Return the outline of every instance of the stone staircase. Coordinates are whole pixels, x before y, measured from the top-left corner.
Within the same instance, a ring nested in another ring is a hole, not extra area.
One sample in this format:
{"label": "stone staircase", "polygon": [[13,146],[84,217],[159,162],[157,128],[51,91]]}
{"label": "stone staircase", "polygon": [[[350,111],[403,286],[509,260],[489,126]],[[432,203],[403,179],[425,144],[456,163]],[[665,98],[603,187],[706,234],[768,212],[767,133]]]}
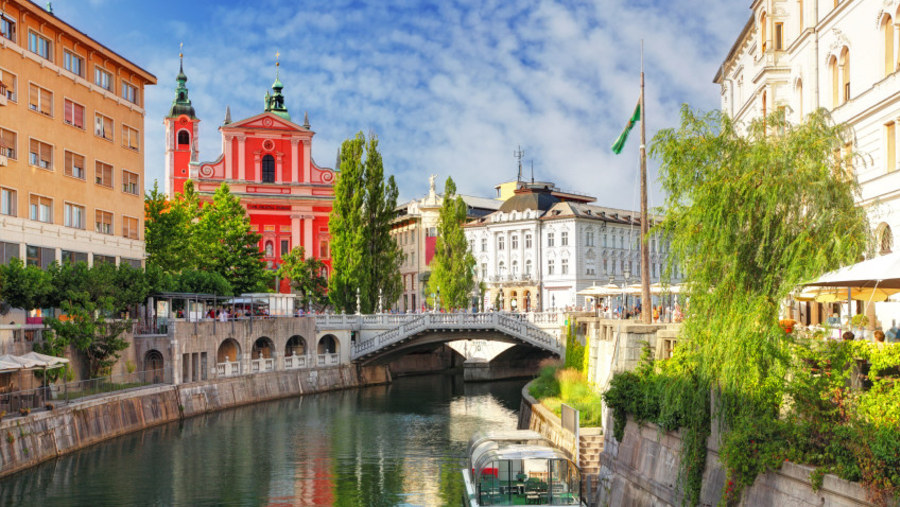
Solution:
{"label": "stone staircase", "polygon": [[597,497],[597,490],[599,486],[599,475],[601,466],[600,461],[600,455],[603,449],[604,441],[604,437],[601,428],[597,427],[579,429],[579,466],[582,472],[583,486],[583,496],[587,501],[587,505],[592,505],[591,501]]}

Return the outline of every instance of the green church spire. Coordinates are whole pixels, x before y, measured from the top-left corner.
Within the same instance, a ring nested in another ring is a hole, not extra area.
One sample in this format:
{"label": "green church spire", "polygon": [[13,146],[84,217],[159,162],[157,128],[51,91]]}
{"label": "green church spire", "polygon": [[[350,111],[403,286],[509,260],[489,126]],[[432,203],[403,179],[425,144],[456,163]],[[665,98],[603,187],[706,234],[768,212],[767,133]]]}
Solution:
{"label": "green church spire", "polygon": [[276,52],[276,79],[272,86],[273,93],[270,95],[267,91],[265,101],[265,112],[271,112],[289,121],[292,121],[290,115],[285,105],[284,98],[282,91],[284,87],[279,78],[279,67],[280,63],[278,61],[279,53]]}
{"label": "green church spire", "polygon": [[176,78],[177,85],[175,98],[169,111],[167,118],[175,118],[183,114],[186,115],[192,119],[196,119],[195,111],[191,103],[186,85],[188,79],[183,70],[183,53],[179,52],[180,61],[179,72]]}

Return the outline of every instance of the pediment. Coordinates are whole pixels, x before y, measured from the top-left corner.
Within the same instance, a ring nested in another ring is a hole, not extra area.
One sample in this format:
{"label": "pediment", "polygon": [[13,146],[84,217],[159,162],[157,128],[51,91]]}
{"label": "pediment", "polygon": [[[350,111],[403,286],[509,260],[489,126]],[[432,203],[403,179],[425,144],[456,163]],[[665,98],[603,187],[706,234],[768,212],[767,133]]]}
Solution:
{"label": "pediment", "polygon": [[297,131],[308,132],[308,129],[287,120],[275,114],[268,112],[264,112],[255,116],[223,126],[223,130],[246,128],[272,130]]}

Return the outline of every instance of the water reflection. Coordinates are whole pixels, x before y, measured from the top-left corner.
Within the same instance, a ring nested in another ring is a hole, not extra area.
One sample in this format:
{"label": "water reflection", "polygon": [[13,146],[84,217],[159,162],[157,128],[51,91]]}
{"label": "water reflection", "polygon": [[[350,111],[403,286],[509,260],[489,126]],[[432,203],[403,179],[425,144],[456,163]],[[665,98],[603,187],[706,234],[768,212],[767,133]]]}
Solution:
{"label": "water reflection", "polygon": [[258,505],[457,505],[463,492],[459,472],[469,436],[483,428],[514,429],[522,381],[507,381],[488,384],[464,384],[459,377],[436,375],[398,379],[393,385],[330,393],[255,405],[194,418],[129,435],[44,464],[0,481],[0,505],[200,505],[223,504]]}

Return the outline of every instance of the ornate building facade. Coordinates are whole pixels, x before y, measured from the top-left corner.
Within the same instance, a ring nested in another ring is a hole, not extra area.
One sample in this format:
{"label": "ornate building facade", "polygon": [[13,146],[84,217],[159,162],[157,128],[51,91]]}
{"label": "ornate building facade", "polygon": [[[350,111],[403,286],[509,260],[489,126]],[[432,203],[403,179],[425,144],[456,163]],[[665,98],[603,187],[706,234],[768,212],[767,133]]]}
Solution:
{"label": "ornate building facade", "polygon": [[893,247],[893,230],[900,226],[900,175],[897,152],[898,134],[897,123],[900,119],[900,0],[756,0],[751,3],[751,15],[714,78],[714,82],[720,86],[722,109],[741,125],[781,109],[790,121],[799,122],[810,112],[819,108],[829,109],[835,122],[846,123],[851,127],[851,134],[844,149],[854,151],[853,168],[862,189],[859,204],[867,209],[878,240],[880,252],[890,252]]}
{"label": "ornate building facade", "polygon": [[[210,199],[221,183],[227,183],[246,209],[253,229],[262,236],[259,246],[269,267],[274,269],[279,265],[281,257],[295,247],[304,247],[307,257],[316,256],[330,269],[330,238],[328,224],[334,198],[335,170],[318,166],[312,158],[311,150],[314,134],[306,114],[302,125],[294,123],[285,103],[282,84],[277,76],[270,93],[266,94],[263,111],[246,119],[232,122],[229,108],[224,123],[217,128],[222,133],[222,154],[212,161],[198,162],[199,147],[197,142],[200,122],[191,103],[186,84],[188,79],[181,68],[178,74],[175,99],[165,120],[166,132],[166,190],[170,196],[183,191],[185,181],[191,179],[201,198]],[[289,292],[288,283],[283,280],[279,288],[281,292]]]}

